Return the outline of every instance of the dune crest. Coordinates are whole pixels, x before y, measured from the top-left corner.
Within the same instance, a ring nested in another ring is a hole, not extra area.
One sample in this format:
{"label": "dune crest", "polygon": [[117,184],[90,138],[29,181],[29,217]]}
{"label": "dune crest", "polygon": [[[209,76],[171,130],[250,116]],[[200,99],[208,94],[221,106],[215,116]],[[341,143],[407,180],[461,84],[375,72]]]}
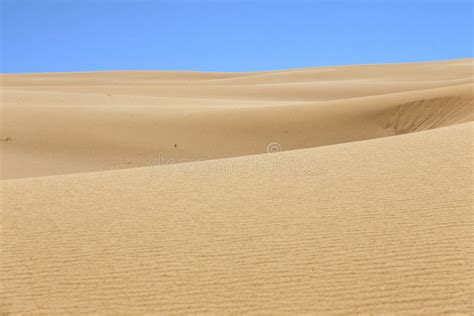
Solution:
{"label": "dune crest", "polygon": [[63,73],[1,75],[2,121],[0,137],[12,141],[0,143],[2,164],[1,179],[31,177],[147,166],[151,164],[165,164],[231,157],[266,153],[268,144],[278,142],[283,150],[302,149],[370,139],[414,132],[471,121],[473,98],[473,65],[471,59],[442,62],[390,65],[370,65],[312,68],[298,70],[252,73],[136,72]]}

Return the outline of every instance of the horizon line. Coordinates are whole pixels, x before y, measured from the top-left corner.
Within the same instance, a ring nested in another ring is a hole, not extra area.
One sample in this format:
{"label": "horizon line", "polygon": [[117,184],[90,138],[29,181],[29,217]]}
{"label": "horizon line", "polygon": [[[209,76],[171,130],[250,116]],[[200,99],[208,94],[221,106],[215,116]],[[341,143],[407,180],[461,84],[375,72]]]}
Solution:
{"label": "horizon line", "polygon": [[347,64],[327,65],[313,66],[295,67],[275,69],[240,71],[221,71],[207,70],[165,69],[112,69],[90,70],[66,71],[51,71],[29,72],[0,72],[0,75],[17,75],[40,74],[57,74],[80,73],[96,73],[119,72],[167,72],[190,73],[230,73],[228,74],[237,73],[259,73],[278,72],[304,69],[325,68],[342,67],[359,66],[382,65],[399,65],[406,64],[429,63],[451,62],[453,61],[470,60],[474,59],[474,55],[470,57],[464,57],[448,59],[441,59],[421,61],[388,62],[376,63],[359,63]]}

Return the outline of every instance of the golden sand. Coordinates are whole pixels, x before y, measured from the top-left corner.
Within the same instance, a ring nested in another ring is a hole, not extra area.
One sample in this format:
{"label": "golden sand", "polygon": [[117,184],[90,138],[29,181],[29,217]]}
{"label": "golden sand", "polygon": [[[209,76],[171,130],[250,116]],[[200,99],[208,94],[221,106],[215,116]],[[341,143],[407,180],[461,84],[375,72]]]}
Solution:
{"label": "golden sand", "polygon": [[1,159],[0,312],[17,314],[145,314],[397,314],[471,314],[473,310],[473,272],[472,153],[473,59],[446,62],[328,67],[257,73],[121,72],[1,75]]}

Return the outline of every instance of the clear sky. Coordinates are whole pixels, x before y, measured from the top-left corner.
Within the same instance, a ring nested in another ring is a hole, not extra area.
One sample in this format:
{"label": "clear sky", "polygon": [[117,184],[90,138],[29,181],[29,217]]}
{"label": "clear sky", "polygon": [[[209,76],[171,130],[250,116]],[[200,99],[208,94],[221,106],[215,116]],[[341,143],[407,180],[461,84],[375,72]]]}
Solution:
{"label": "clear sky", "polygon": [[322,1],[282,0],[222,0],[218,1],[174,0],[1,0],[1,59],[0,72],[30,72],[146,69],[155,70],[248,71],[347,64],[425,61],[473,57],[473,1],[449,0],[371,0]]}

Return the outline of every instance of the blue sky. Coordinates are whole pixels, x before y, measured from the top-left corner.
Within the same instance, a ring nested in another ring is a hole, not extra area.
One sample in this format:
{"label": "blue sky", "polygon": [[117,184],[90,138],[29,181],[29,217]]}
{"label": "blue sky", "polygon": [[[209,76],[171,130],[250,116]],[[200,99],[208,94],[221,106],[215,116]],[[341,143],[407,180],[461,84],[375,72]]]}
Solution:
{"label": "blue sky", "polygon": [[372,1],[354,0],[339,1],[265,0],[223,0],[219,1],[177,0],[172,1],[120,0],[1,0],[1,41],[0,72],[35,72],[145,69],[150,70],[250,71],[330,65],[424,61],[473,57],[473,1],[439,0],[413,0]]}

